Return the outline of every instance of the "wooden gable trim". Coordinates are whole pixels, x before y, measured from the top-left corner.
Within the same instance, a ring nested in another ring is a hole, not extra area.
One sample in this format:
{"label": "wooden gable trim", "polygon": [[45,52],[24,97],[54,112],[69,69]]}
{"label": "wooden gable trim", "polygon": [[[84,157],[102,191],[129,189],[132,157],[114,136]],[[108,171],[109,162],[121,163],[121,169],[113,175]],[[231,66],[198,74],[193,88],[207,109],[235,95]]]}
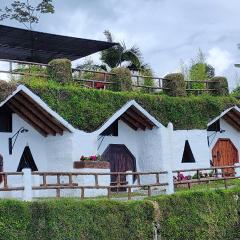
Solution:
{"label": "wooden gable trim", "polygon": [[32,104],[37,110],[38,110],[50,121],[63,131],[68,131],[69,133],[69,129],[68,129],[62,124],[51,115],[47,112],[40,106],[30,97],[26,94],[22,92],[17,93],[25,100]]}
{"label": "wooden gable trim", "polygon": [[59,127],[46,117],[46,115],[45,115],[29,102],[21,97],[22,96],[17,95],[12,98],[21,104],[24,105],[25,108],[38,118],[38,119],[43,120],[44,123],[48,123],[46,124],[56,133],[63,135],[63,130]]}
{"label": "wooden gable trim", "polygon": [[223,118],[231,125],[239,131],[240,131],[240,124],[239,126],[238,122],[236,122],[233,118],[228,115],[225,115]]}
{"label": "wooden gable trim", "polygon": [[16,108],[10,103],[8,102],[7,104],[10,109],[18,115],[25,121],[32,126],[34,126],[32,127],[42,135],[45,137],[47,137],[48,134],[37,125],[24,114]]}
{"label": "wooden gable trim", "polygon": [[121,118],[122,121],[128,125],[128,126],[136,131],[138,128],[130,122],[124,118]]}
{"label": "wooden gable trim", "polygon": [[151,129],[154,127],[150,124],[144,119],[135,113],[130,109],[125,113],[125,114],[130,117],[134,120],[139,122],[146,128]]}
{"label": "wooden gable trim", "polygon": [[125,113],[125,114],[122,115],[121,119],[124,118],[133,125],[137,128],[140,128],[145,131],[146,128],[143,124],[139,122],[134,120],[133,118],[129,116]]}
{"label": "wooden gable trim", "polygon": [[138,115],[138,116],[142,121],[146,122],[151,126],[153,127],[156,126],[153,122],[149,119],[140,111],[135,107],[131,106],[129,110],[130,110],[137,115]]}

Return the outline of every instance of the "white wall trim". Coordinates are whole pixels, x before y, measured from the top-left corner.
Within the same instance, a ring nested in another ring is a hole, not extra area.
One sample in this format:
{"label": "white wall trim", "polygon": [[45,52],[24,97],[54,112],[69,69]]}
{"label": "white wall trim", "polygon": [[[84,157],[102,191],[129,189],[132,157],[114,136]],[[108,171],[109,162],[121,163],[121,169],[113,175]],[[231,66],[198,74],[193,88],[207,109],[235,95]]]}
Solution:
{"label": "white wall trim", "polygon": [[106,129],[116,120],[123,114],[132,106],[136,107],[139,111],[143,114],[156,125],[157,128],[159,128],[163,127],[163,125],[151,115],[142,107],[134,100],[132,100],[128,102],[111,116],[100,128],[93,132],[94,133],[98,135],[100,134]]}

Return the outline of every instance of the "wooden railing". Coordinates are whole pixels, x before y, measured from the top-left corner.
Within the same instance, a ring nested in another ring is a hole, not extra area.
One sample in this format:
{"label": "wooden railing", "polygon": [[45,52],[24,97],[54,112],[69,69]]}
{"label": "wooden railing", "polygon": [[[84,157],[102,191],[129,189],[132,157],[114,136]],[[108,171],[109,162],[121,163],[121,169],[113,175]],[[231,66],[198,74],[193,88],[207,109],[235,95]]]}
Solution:
{"label": "wooden railing", "polygon": [[[81,199],[85,199],[85,191],[88,189],[96,189],[94,190],[103,189],[107,189],[107,196],[110,200],[114,189],[121,189],[125,188],[127,192],[127,197],[129,201],[132,197],[132,189],[137,188],[147,188],[147,195],[150,196],[152,195],[152,187],[161,187],[168,186],[167,182],[160,182],[160,176],[169,173],[165,171],[160,172],[150,172],[146,173],[142,172],[132,172],[134,173],[126,172],[122,172],[100,173],[93,173],[87,172],[89,173],[69,172],[33,172],[32,175],[34,176],[38,176],[42,179],[41,183],[37,186],[33,186],[31,190],[56,190],[56,196],[57,198],[61,197],[61,190],[72,189],[80,189],[81,194],[80,195]],[[90,185],[81,184],[75,180],[74,182],[74,177],[80,177],[94,176],[94,181]],[[108,184],[108,185],[100,183],[99,178],[103,176],[107,176],[110,180],[111,175],[116,177],[116,181],[114,185]],[[131,176],[136,178],[136,183],[131,184],[127,182],[121,182],[121,176]],[[150,184],[146,184],[142,183],[141,178],[143,176],[154,176],[155,181]],[[61,184],[61,177],[67,177],[68,181]],[[49,177],[51,177],[51,181],[47,181]],[[52,179],[54,176],[55,180]]]}
{"label": "wooden railing", "polygon": [[[115,84],[110,80],[111,76],[116,75],[113,73],[102,71],[96,71],[76,68],[72,68],[73,80],[74,82],[79,84],[86,88],[107,89],[109,85]],[[10,76],[25,76],[26,78],[35,77],[49,78],[49,75],[47,74],[46,67],[51,67],[47,64],[45,64],[23,61],[12,60],[4,59],[0,59],[0,62],[6,62],[9,66],[7,70],[0,69],[0,73],[10,74]],[[169,79],[167,79],[158,77],[154,77],[138,75],[132,74],[132,87],[136,89],[146,89],[153,92],[158,91],[167,90],[170,88],[165,87],[163,83]],[[195,80],[186,80],[186,89],[188,93],[192,92],[195,94],[206,92],[209,93],[217,90],[209,88],[209,84],[214,83],[218,83],[217,81],[207,80],[203,81]],[[199,89],[191,88],[191,83],[197,83],[204,84],[204,89]],[[153,80],[153,86],[148,86],[143,84],[147,78]],[[39,73],[34,72],[32,68],[34,65],[40,69]],[[23,70],[18,66],[24,66]],[[15,67],[13,66],[18,65]]]}
{"label": "wooden railing", "polygon": [[[194,185],[197,184],[204,183],[208,183],[222,180],[224,183],[225,188],[227,188],[227,181],[229,180],[236,179],[240,179],[240,173],[238,170],[238,173],[235,169],[240,170],[240,166],[236,166],[232,165],[234,166],[223,166],[207,168],[190,169],[186,169],[173,171],[174,174],[176,174],[174,182],[175,188],[179,185],[187,185],[189,189]],[[182,178],[181,180],[181,173],[183,176],[184,172],[189,174],[189,176],[184,176],[183,180]],[[192,176],[195,175],[195,176],[194,180],[191,176]]]}
{"label": "wooden railing", "polygon": [[9,179],[17,176],[23,176],[23,173],[21,172],[0,172],[0,178],[2,181],[0,185],[0,192],[18,191],[22,191],[24,190],[24,186],[22,186],[18,187],[9,185],[9,182],[12,182],[13,179]]}

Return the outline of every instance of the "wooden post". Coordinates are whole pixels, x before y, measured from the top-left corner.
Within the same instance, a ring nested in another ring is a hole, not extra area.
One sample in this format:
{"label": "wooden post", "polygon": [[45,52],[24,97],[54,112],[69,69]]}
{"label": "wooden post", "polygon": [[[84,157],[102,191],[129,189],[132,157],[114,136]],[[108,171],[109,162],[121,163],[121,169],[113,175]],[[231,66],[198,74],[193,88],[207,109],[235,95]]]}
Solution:
{"label": "wooden post", "polygon": [[149,198],[152,194],[151,190],[151,186],[148,186],[148,196]]}
{"label": "wooden post", "polygon": [[81,187],[81,199],[84,199],[85,195],[84,197],[85,194],[84,191],[84,187]]}
{"label": "wooden post", "polygon": [[224,177],[224,184],[226,190],[228,188],[226,179]]}
{"label": "wooden post", "polygon": [[104,90],[106,90],[106,85],[107,79],[107,75],[104,71],[104,79],[105,83],[104,86]]}
{"label": "wooden post", "polygon": [[73,185],[72,174],[70,172],[69,177],[69,185],[73,186],[71,185]]}
{"label": "wooden post", "polygon": [[95,185],[98,190],[99,185],[98,180],[98,175],[96,174],[94,174],[95,180]]}
{"label": "wooden post", "polygon": [[159,184],[160,182],[159,177],[159,173],[156,173],[156,184]]}
{"label": "wooden post", "polygon": [[140,176],[140,174],[135,175],[137,176],[137,184],[140,185],[141,185]]}
{"label": "wooden post", "polygon": [[111,188],[109,187],[107,188],[108,194],[108,199],[112,198],[111,197]]}
{"label": "wooden post", "polygon": [[60,198],[60,187],[61,183],[60,180],[60,176],[61,175],[57,174],[57,185],[56,194],[57,198]]}
{"label": "wooden post", "polygon": [[45,173],[41,176],[43,176],[43,186],[46,187],[46,173]]}
{"label": "wooden post", "polygon": [[6,173],[3,175],[4,185],[4,189],[7,189],[8,187],[8,181],[7,177],[8,177]]}
{"label": "wooden post", "polygon": [[128,187],[128,200],[131,200],[131,187]]}

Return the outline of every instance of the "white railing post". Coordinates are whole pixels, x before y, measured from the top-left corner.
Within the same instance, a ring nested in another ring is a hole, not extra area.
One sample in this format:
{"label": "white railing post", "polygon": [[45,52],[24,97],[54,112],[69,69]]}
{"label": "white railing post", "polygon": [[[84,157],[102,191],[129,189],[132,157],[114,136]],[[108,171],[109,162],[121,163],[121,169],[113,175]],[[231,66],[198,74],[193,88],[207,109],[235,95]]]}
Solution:
{"label": "white railing post", "polygon": [[126,181],[128,182],[127,185],[132,185],[133,183],[133,177],[132,173],[131,175],[132,171],[127,171],[125,172],[129,174],[127,175],[126,176]]}
{"label": "white railing post", "polygon": [[32,178],[31,169],[26,168],[22,170],[23,174],[23,184],[24,188],[23,193],[23,200],[26,201],[31,201],[32,199]]}
{"label": "white railing post", "polygon": [[167,180],[168,185],[166,187],[166,194],[167,194],[169,195],[174,193],[174,182],[172,169],[169,167],[168,167],[164,170],[167,171],[167,175],[166,173],[167,177],[166,176]]}

